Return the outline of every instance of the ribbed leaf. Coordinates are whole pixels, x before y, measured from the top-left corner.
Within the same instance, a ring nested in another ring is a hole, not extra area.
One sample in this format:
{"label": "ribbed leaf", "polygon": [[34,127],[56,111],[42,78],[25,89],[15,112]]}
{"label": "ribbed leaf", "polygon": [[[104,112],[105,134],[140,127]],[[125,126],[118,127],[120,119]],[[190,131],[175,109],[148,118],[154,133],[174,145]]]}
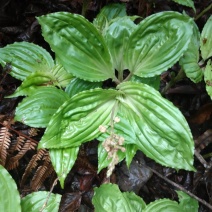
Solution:
{"label": "ribbed leaf", "polygon": [[125,66],[133,73],[138,76],[143,77],[150,77],[161,74],[161,73],[169,68],[176,63],[187,49],[190,42],[191,36],[193,32],[192,25],[190,22],[193,20],[188,17],[176,12],[161,12],[150,16],[144,20],[139,24],[137,28],[132,34],[129,39],[128,45],[126,49],[124,58]]}
{"label": "ribbed leaf", "polygon": [[70,81],[70,82],[67,86],[65,90],[66,94],[67,92],[70,97],[71,97],[80,92],[86,90],[97,88],[102,86],[102,83],[100,82],[91,82],[82,80],[78,78],[75,78]]}
{"label": "ribbed leaf", "polygon": [[8,45],[0,50],[0,62],[3,67],[7,64],[5,63],[10,63],[12,67],[12,71],[10,73],[12,76],[23,81],[25,78],[33,72],[38,71],[44,72],[48,70],[51,70],[54,65],[54,62],[50,54],[44,49],[43,48],[32,43],[22,42],[18,43],[16,43]]}
{"label": "ribbed leaf", "polygon": [[101,10],[97,16],[94,20],[93,23],[96,28],[101,32],[104,33],[104,32],[107,28],[108,27],[111,20],[118,17],[123,17],[127,15],[126,12],[126,6],[123,4],[109,4],[101,9]]}
{"label": "ribbed leaf", "polygon": [[[23,198],[21,202],[22,210],[24,212],[40,212],[46,202],[47,198],[48,198],[49,192],[43,191],[37,191],[39,192],[34,192],[30,194]],[[58,212],[61,199],[62,196],[59,194],[54,194],[52,193],[49,198],[46,206],[45,207],[42,211],[45,212]],[[13,210],[16,211],[18,210]]]}
{"label": "ribbed leaf", "polygon": [[110,55],[102,36],[94,26],[87,20],[82,16],[65,12],[58,12],[39,17],[38,20],[41,25],[43,35],[45,39],[50,45],[52,49],[56,54],[60,62],[66,70],[79,78],[90,81],[102,81],[111,78],[115,77]]}
{"label": "ribbed leaf", "polygon": [[203,72],[198,64],[199,58],[199,48],[200,34],[198,28],[194,22],[193,23],[193,33],[190,44],[189,44],[188,48],[179,62],[185,72],[187,77],[191,79],[192,81],[196,83],[202,80],[203,76]]}
{"label": "ribbed leaf", "polygon": [[133,75],[130,80],[130,81],[143,83],[148,85],[156,89],[157,90],[159,90],[160,86],[160,75],[152,77],[145,78],[141,77],[140,77]]}
{"label": "ribbed leaf", "polygon": [[195,9],[193,0],[171,0],[177,3],[191,8],[196,12],[196,9]]}
{"label": "ribbed leaf", "polygon": [[102,212],[114,212],[121,211],[119,212],[143,211],[142,209],[146,206],[143,200],[132,192],[126,192],[122,193],[119,189],[117,185],[113,184],[104,184],[99,187],[94,189],[95,192],[93,197],[92,202],[95,208],[95,211]]}
{"label": "ribbed leaf", "polygon": [[212,100],[212,66],[211,61],[210,59],[207,63],[204,73],[204,79],[206,84],[206,88],[207,92],[211,98]]}
{"label": "ribbed leaf", "polygon": [[40,87],[42,88],[37,88],[33,94],[28,97],[24,98],[24,100],[16,107],[15,120],[18,121],[23,122],[23,123],[32,127],[46,127],[50,120],[52,116],[57,110],[65,101],[69,99],[68,95],[65,92],[54,87]]}
{"label": "ribbed leaf", "polygon": [[198,201],[192,198],[188,195],[185,193],[181,191],[176,191],[178,195],[179,201],[180,203],[179,204],[182,209],[181,210],[181,211],[190,212],[198,212]]}
{"label": "ribbed leaf", "polygon": [[13,180],[11,176],[4,167],[0,165],[0,186],[1,190],[0,195],[0,211],[5,212],[21,212],[21,207],[20,203],[21,203],[19,192],[18,193],[17,187],[14,180]]}
{"label": "ribbed leaf", "polygon": [[147,205],[147,207],[141,212],[183,212],[182,209],[176,201],[173,201],[169,199],[161,199],[154,201]]}
{"label": "ribbed leaf", "polygon": [[104,36],[108,47],[110,51],[112,57],[113,63],[114,68],[120,72],[127,68],[123,66],[125,65],[123,62],[123,56],[126,50],[126,47],[130,36],[136,27],[136,26],[130,17],[126,16],[121,18],[120,18],[115,21],[108,27]]}
{"label": "ribbed leaf", "polygon": [[13,94],[9,96],[8,97],[27,96],[31,95],[32,94],[41,86],[52,86],[65,87],[70,81],[73,78],[71,74],[67,73],[62,66],[58,65],[57,65],[55,66],[54,66],[53,70],[44,72],[40,71],[36,71],[32,73],[27,77]]}
{"label": "ribbed leaf", "polygon": [[163,165],[172,167],[178,169],[194,170],[193,163],[194,144],[190,130],[185,119],[179,110],[169,101],[161,97],[160,93],[148,85],[132,82],[118,84],[118,88],[123,92],[123,96],[119,96],[120,105],[119,106],[120,113],[128,119],[131,125],[131,129],[136,133],[137,140],[131,140],[131,142],[137,145],[139,149],[145,153],[149,157],[153,159],[157,162]]}
{"label": "ribbed leaf", "polygon": [[113,108],[116,101],[116,96],[119,92],[115,90],[105,90],[98,88],[82,92],[77,94],[63,104],[58,110],[52,118],[48,126],[44,135],[39,143],[39,148],[60,148],[75,147],[79,146],[84,142],[89,141],[99,136],[100,132],[98,128],[101,125],[107,125],[110,121],[112,108]]}
{"label": "ribbed leaf", "polygon": [[78,154],[79,148],[80,147],[73,147],[75,148],[57,149],[50,149],[49,151],[52,164],[56,172],[60,182],[61,187],[64,188],[64,182],[66,177],[72,168],[76,160]]}
{"label": "ribbed leaf", "polygon": [[201,34],[200,47],[202,58],[205,60],[212,56],[212,16],[210,16],[210,17],[206,23],[203,29]]}

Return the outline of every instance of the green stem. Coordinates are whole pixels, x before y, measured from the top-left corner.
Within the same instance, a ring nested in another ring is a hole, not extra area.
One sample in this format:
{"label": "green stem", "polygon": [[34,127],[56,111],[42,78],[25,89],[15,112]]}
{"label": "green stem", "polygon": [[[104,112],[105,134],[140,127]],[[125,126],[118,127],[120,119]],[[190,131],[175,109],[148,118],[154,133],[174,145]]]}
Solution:
{"label": "green stem", "polygon": [[196,21],[197,20],[201,17],[207,12],[211,9],[212,9],[212,2],[209,6],[204,9],[201,13],[196,16],[194,20]]}
{"label": "green stem", "polygon": [[174,79],[170,79],[172,80],[164,87],[162,91],[161,90],[162,95],[166,93],[168,89],[170,89],[173,85],[177,84],[175,83],[179,81],[184,78],[185,78],[186,75],[185,74],[183,70],[184,69],[180,69],[180,70],[177,75]]}
{"label": "green stem", "polygon": [[131,71],[130,73],[125,79],[123,82],[129,81],[133,75],[133,73]]}
{"label": "green stem", "polygon": [[123,80],[123,71],[118,71],[118,78],[121,83]]}
{"label": "green stem", "polygon": [[91,0],[83,0],[82,10],[81,15],[85,17],[88,6],[88,5],[90,1]]}
{"label": "green stem", "polygon": [[113,80],[117,85],[121,83],[121,82],[115,75],[113,79]]}

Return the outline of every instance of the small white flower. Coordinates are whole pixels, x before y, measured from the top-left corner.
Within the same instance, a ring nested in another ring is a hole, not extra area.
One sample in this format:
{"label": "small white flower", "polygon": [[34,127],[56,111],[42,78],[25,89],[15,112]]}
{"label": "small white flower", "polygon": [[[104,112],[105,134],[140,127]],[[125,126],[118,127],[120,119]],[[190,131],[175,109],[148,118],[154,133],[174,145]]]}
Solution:
{"label": "small white flower", "polygon": [[116,123],[120,122],[120,118],[119,117],[115,117],[114,120],[115,124]]}
{"label": "small white flower", "polygon": [[104,133],[108,130],[107,129],[105,126],[101,125],[99,127],[99,131],[103,133]]}

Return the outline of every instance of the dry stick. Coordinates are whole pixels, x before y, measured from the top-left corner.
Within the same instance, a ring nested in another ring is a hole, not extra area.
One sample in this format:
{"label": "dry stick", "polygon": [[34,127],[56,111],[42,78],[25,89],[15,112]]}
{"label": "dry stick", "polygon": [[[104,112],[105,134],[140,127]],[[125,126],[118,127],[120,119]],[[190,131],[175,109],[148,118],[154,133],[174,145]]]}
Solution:
{"label": "dry stick", "polygon": [[202,162],[202,164],[206,169],[208,166],[208,165],[204,158],[202,156],[199,152],[195,150],[195,155],[200,162],[201,164]]}
{"label": "dry stick", "polygon": [[188,191],[182,186],[170,180],[166,177],[160,174],[160,173],[153,169],[148,166],[147,166],[143,164],[145,167],[149,169],[159,177],[162,178],[162,179],[175,187],[184,192],[201,203],[207,207],[212,210],[212,205],[211,205],[205,201],[206,200],[201,199],[189,191]]}
{"label": "dry stick", "polygon": [[48,203],[50,196],[51,195],[54,188],[57,183],[57,182],[59,178],[56,178],[53,183],[48,195],[45,202],[44,203],[42,207],[42,208],[38,211],[43,212]]}

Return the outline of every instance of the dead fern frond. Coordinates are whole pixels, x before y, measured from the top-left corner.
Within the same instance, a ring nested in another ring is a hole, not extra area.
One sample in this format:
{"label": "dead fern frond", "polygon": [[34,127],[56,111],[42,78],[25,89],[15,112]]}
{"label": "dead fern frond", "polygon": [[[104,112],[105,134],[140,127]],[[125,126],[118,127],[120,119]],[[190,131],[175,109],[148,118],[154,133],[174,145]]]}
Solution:
{"label": "dead fern frond", "polygon": [[38,135],[39,129],[34,128],[30,128],[28,132],[28,134],[30,137],[34,137],[34,136]]}
{"label": "dead fern frond", "polygon": [[54,170],[49,157],[49,161],[48,159],[43,162],[45,163],[41,166],[39,166],[31,182],[31,183],[30,187],[31,185],[32,190],[37,191],[41,186],[46,178],[50,176],[53,172]]}
{"label": "dead fern frond", "polygon": [[28,177],[32,172],[32,170],[36,168],[38,166],[38,162],[42,160],[43,158],[47,153],[48,152],[44,149],[39,149],[37,153],[38,154],[33,155],[33,156],[28,164],[22,177],[21,184],[21,186],[22,188],[25,183]]}
{"label": "dead fern frond", "polygon": [[19,161],[25,154],[30,148],[30,142],[26,142],[21,148],[20,150],[19,148],[18,154],[10,158],[7,164],[6,163],[6,168],[9,170],[13,169],[17,167],[19,163]]}
{"label": "dead fern frond", "polygon": [[[7,153],[7,149],[9,148],[11,142],[11,138],[12,134],[10,133],[8,128],[5,126],[4,126],[0,128],[0,164],[4,166],[5,166],[6,161],[8,152]],[[7,123],[5,120],[4,125],[7,125]]]}

